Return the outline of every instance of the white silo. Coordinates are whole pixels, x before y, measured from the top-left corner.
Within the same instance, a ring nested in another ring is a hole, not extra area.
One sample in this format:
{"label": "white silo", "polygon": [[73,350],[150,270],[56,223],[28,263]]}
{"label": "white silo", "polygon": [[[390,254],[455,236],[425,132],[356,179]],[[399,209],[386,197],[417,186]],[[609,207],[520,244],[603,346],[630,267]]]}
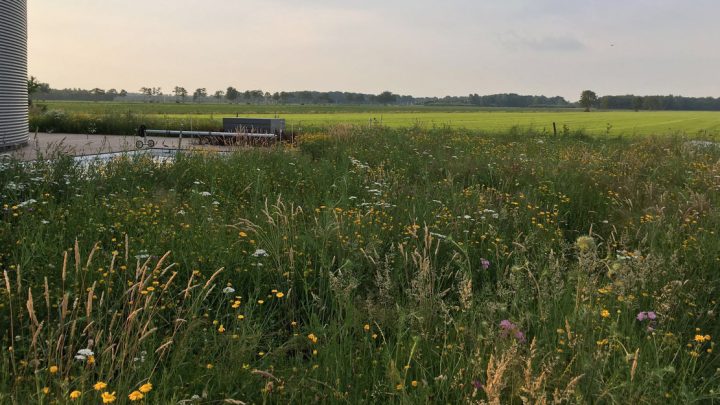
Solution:
{"label": "white silo", "polygon": [[18,146],[26,143],[29,137],[28,128],[27,58],[27,0],[0,0],[0,149]]}

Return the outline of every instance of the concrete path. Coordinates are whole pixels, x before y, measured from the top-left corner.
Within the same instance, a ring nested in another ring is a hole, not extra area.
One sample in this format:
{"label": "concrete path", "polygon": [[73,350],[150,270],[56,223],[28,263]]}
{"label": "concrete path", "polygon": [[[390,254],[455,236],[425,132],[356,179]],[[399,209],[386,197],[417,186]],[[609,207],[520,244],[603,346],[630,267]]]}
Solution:
{"label": "concrete path", "polygon": [[[29,143],[20,149],[0,151],[0,155],[10,155],[21,160],[34,160],[39,157],[46,158],[59,153],[76,156],[100,153],[129,151],[136,150],[136,141],[143,139],[135,136],[109,135],[92,135],[45,133],[31,133]],[[199,145],[196,140],[185,138],[181,141],[177,138],[163,137],[150,137],[146,139],[155,141],[154,148],[165,149],[192,149],[215,150],[226,150],[241,149],[236,146],[221,146]]]}

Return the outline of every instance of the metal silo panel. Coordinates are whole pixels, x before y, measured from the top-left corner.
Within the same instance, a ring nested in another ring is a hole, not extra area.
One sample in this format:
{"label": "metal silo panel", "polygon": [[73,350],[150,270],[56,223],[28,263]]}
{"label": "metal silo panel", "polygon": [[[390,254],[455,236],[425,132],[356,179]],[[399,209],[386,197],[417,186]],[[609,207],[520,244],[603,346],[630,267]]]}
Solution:
{"label": "metal silo panel", "polygon": [[27,65],[27,0],[0,0],[0,149],[24,144],[29,140],[28,125]]}

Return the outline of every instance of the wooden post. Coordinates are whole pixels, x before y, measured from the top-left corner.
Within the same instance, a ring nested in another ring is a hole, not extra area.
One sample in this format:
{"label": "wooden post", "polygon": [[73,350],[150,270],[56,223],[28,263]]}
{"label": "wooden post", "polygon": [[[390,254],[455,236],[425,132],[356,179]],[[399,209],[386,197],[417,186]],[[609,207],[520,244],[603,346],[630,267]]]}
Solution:
{"label": "wooden post", "polygon": [[556,124],[557,123],[553,122],[553,131],[555,136],[557,136],[557,129]]}

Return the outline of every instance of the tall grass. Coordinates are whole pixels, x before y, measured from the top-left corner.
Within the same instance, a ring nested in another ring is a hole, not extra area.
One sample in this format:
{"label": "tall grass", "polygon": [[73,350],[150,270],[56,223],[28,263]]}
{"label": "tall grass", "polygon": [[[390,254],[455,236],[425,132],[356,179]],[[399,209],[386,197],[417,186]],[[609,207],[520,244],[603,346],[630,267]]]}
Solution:
{"label": "tall grass", "polygon": [[335,402],[474,403],[711,403],[718,400],[720,362],[713,350],[720,327],[717,321],[718,209],[719,150],[689,144],[682,138],[596,139],[581,135],[555,137],[520,131],[492,136],[450,129],[390,129],[343,126],[305,136],[296,148],[246,150],[229,157],[182,155],[173,164],[159,164],[145,157],[127,158],[83,168],[66,158],[37,163],[3,162],[0,171],[3,220],[0,224],[0,268],[4,277],[0,303],[0,400],[9,403],[69,403],[73,390],[82,402],[98,402],[115,392],[115,403],[126,403],[136,390],[147,403]]}

